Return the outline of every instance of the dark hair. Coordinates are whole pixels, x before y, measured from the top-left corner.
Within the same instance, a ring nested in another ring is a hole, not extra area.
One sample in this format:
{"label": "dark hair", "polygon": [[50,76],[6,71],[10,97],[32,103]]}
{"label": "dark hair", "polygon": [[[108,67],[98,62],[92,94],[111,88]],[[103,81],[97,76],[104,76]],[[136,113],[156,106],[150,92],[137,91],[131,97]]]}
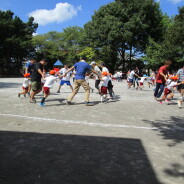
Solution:
{"label": "dark hair", "polygon": [[41,61],[49,62],[48,61],[48,59],[46,58],[42,58]]}
{"label": "dark hair", "polygon": [[105,63],[103,62],[102,61],[101,66],[105,66]]}
{"label": "dark hair", "polygon": [[84,56],[82,56],[81,55],[80,60],[86,60],[86,57]]}
{"label": "dark hair", "polygon": [[29,59],[31,60],[29,61],[34,60],[36,61],[36,58],[33,57]]}
{"label": "dark hair", "polygon": [[172,61],[168,60],[166,60],[165,63],[165,65],[171,65],[172,63]]}

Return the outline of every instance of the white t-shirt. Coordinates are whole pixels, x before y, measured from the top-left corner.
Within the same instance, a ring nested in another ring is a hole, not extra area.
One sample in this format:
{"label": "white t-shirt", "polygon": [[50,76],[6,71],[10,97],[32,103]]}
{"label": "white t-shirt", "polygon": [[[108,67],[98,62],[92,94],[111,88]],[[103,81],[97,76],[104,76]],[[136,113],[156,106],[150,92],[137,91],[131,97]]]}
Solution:
{"label": "white t-shirt", "polygon": [[22,85],[25,89],[26,88],[29,86],[30,82],[31,81],[27,78],[24,78],[24,80]]}
{"label": "white t-shirt", "polygon": [[133,79],[134,77],[134,75],[135,73],[133,69],[130,73],[129,78],[129,79]]}
{"label": "white t-shirt", "polygon": [[45,78],[44,88],[45,87],[52,88],[52,87],[54,83],[54,82],[59,78],[52,75],[50,75],[50,76]]}
{"label": "white t-shirt", "polygon": [[103,67],[102,70],[102,72],[106,72],[109,73],[109,70],[105,67]]}
{"label": "white t-shirt", "polygon": [[[98,74],[100,77],[101,75],[101,71],[99,67],[97,66],[95,66],[94,69]],[[94,75],[97,81],[99,78],[96,74],[95,74]]]}
{"label": "white t-shirt", "polygon": [[[70,77],[73,72],[71,71],[67,73],[66,77],[63,77],[62,80],[66,81],[70,81]],[[65,74],[68,69],[64,68],[63,68],[58,72],[61,73],[62,75],[66,75]]]}
{"label": "white t-shirt", "polygon": [[145,77],[141,77],[140,82],[143,83],[145,82],[143,81],[147,78]]}
{"label": "white t-shirt", "polygon": [[108,87],[109,77],[105,76],[106,77],[102,77],[103,82],[102,85],[102,86],[107,87]]}
{"label": "white t-shirt", "polygon": [[169,82],[171,83],[167,85],[167,88],[170,90],[175,87],[176,87],[177,83],[178,82],[171,81],[173,82]]}

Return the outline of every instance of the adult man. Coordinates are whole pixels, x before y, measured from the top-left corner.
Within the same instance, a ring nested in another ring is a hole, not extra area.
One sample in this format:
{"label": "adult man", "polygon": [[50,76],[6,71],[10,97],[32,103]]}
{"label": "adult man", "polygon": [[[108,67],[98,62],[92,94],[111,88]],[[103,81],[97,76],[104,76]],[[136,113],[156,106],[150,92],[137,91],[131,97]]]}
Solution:
{"label": "adult man", "polygon": [[99,67],[97,66],[95,61],[92,61],[90,65],[91,65],[96,73],[98,73],[98,75],[95,75],[95,87],[99,92],[100,95],[100,90],[99,85],[101,81],[100,79],[101,75],[101,71]]}
{"label": "adult man", "polygon": [[172,62],[170,60],[166,60],[164,66],[161,66],[158,72],[156,79],[156,87],[155,91],[154,96],[156,100],[160,100],[159,99],[162,94],[164,90],[165,84],[167,80],[168,69]]}
{"label": "adult man", "polygon": [[[184,99],[183,100],[184,96],[184,83],[181,84],[177,87],[179,88],[177,88],[181,95],[181,100],[178,101],[178,105],[180,109],[181,107],[181,105]],[[184,66],[183,64],[183,68],[179,69],[177,73],[178,81],[178,83],[180,83],[184,81]]]}
{"label": "adult man", "polygon": [[[60,83],[59,89],[58,89],[57,93],[60,93],[61,86],[65,84],[68,84],[66,85],[70,86],[70,87],[73,92],[73,88],[70,82],[70,77],[73,72],[71,71],[67,73],[66,77],[63,77]],[[69,65],[64,65],[64,69],[63,67],[59,72],[60,74],[65,75],[66,71],[69,69],[68,66]]]}
{"label": "adult man", "polygon": [[90,90],[90,88],[85,79],[85,75],[87,71],[91,70],[92,72],[98,76],[98,73],[94,71],[94,69],[90,66],[92,65],[87,64],[85,61],[85,57],[81,57],[81,60],[78,62],[67,71],[66,71],[65,75],[66,77],[67,73],[75,69],[76,71],[75,79],[74,84],[75,85],[74,88],[73,92],[71,94],[68,98],[67,103],[69,105],[71,105],[71,102],[75,95],[77,94],[80,87],[81,85],[84,88],[85,92],[85,104],[88,105],[94,105],[93,103],[89,102]]}
{"label": "adult man", "polygon": [[42,91],[41,78],[44,77],[44,67],[47,63],[47,60],[46,59],[42,59],[40,62],[35,64],[32,74],[31,81],[32,92],[30,96],[30,103],[36,103],[36,101],[34,97],[37,94]]}
{"label": "adult man", "polygon": [[[31,58],[30,61],[27,62],[26,67],[25,73],[30,73],[30,78],[31,78],[33,70],[34,70],[34,68],[36,61],[34,58]],[[31,83],[28,87],[28,95],[30,95],[31,87]]]}

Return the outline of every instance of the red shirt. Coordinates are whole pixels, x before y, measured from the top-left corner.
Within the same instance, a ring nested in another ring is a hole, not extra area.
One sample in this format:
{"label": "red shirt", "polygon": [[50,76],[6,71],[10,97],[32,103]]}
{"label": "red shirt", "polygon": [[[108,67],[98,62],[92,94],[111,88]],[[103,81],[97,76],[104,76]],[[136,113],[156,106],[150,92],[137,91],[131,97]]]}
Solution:
{"label": "red shirt", "polygon": [[165,66],[160,67],[160,68],[157,75],[156,80],[157,83],[166,83],[164,76],[163,76],[159,73],[162,72],[165,76],[168,72],[167,66],[163,65]]}

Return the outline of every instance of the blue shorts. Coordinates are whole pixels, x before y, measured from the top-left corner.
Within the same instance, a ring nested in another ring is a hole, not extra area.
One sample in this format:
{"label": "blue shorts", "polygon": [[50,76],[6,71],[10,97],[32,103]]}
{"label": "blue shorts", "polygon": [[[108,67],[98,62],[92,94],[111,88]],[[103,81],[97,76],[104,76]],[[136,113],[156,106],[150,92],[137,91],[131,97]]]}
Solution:
{"label": "blue shorts", "polygon": [[129,79],[129,82],[132,83],[133,83],[133,79]]}
{"label": "blue shorts", "polygon": [[69,85],[70,86],[71,85],[70,81],[61,80],[60,84],[61,86],[65,84]]}

